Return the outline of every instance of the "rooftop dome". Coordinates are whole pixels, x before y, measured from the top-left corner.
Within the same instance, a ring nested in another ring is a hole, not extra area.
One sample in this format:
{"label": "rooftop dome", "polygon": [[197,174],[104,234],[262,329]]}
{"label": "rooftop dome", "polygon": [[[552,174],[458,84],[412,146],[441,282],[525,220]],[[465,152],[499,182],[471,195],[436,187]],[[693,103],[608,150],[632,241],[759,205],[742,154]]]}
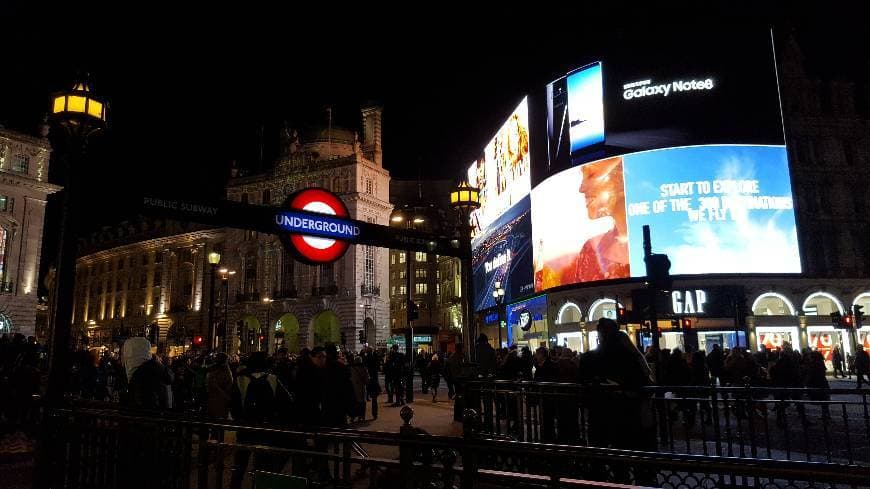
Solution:
{"label": "rooftop dome", "polygon": [[341,143],[352,144],[354,139],[354,131],[345,128],[333,126],[331,130],[327,127],[311,127],[300,130],[300,142],[304,143],[308,143],[320,141],[328,141],[331,135],[332,141]]}

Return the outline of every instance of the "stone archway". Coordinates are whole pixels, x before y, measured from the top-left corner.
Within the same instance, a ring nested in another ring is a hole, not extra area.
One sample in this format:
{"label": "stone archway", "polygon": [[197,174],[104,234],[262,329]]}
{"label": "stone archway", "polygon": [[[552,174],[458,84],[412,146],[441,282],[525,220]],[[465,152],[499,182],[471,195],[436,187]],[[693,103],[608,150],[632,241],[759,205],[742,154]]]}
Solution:
{"label": "stone archway", "polygon": [[291,353],[296,353],[300,350],[299,345],[299,322],[295,315],[291,313],[284,313],[278,320],[275,325],[275,330],[274,332],[277,339],[281,334],[281,345]]}
{"label": "stone archway", "polygon": [[325,310],[315,315],[312,319],[311,323],[313,336],[312,346],[323,346],[327,343],[332,343],[336,345],[340,344],[341,337],[340,332],[340,324],[337,316],[332,310]]}

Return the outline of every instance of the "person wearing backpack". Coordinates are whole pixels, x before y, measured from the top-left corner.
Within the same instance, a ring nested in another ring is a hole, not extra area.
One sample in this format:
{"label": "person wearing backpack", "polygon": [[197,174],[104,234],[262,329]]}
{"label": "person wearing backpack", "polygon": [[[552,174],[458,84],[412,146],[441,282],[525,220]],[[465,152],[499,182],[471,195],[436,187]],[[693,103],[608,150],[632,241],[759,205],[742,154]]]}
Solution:
{"label": "person wearing backpack", "polygon": [[[268,372],[268,358],[266,352],[258,351],[251,354],[247,360],[245,370],[239,374],[234,385],[232,414],[234,419],[242,423],[258,426],[279,424],[289,412],[291,400],[289,393],[274,374]],[[254,470],[280,472],[287,460],[284,456],[263,452],[256,455],[254,462]],[[280,446],[280,441],[271,436],[242,429],[237,433],[237,440],[240,444]],[[232,473],[231,488],[240,489],[251,453],[247,450],[239,449],[234,454],[235,467],[239,469]]]}

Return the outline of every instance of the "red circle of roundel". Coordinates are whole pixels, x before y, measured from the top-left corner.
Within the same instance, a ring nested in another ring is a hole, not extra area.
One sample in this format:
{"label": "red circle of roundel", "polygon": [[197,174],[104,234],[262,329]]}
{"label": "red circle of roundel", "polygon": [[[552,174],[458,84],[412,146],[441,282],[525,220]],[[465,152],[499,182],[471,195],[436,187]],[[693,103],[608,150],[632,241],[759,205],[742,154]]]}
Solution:
{"label": "red circle of roundel", "polygon": [[[314,203],[322,203],[331,209],[336,217],[345,218],[349,216],[348,210],[340,198],[331,192],[318,188],[312,188],[301,191],[291,198],[289,207],[294,210],[304,210],[307,205]],[[345,241],[334,240],[333,244],[323,249],[312,246],[305,241],[302,235],[295,234],[290,236],[291,242],[301,256],[312,262],[321,263],[327,263],[335,261],[345,253],[350,244]]]}

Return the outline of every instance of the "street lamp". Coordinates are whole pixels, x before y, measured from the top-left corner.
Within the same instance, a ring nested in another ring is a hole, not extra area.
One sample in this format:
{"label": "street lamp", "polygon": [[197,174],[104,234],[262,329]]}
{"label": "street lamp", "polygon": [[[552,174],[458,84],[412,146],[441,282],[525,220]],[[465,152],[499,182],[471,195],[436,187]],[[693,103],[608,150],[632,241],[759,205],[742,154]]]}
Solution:
{"label": "street lamp", "polygon": [[86,156],[87,143],[90,136],[105,129],[108,113],[108,104],[94,92],[91,84],[86,80],[79,80],[68,90],[52,95],[51,112],[51,121],[62,130],[65,138],[66,152],[62,168],[65,178],[65,187],[63,191],[62,211],[57,256],[57,277],[51,314],[51,332],[47,396],[49,403],[61,402],[69,369],[70,331],[72,316],[75,281],[75,270],[77,235],[81,211],[80,194],[77,180]]}
{"label": "street lamp", "polygon": [[[267,351],[270,347],[271,342],[270,339],[272,333],[271,328],[271,319],[270,315],[271,311],[271,305],[274,300],[270,298],[266,297],[263,300],[263,301],[267,308],[266,323],[266,329]],[[261,350],[262,346],[262,341],[261,339],[263,335],[262,329],[258,336],[258,350]]]}
{"label": "street lamp", "polygon": [[505,290],[501,287],[501,283],[497,280],[494,284],[495,289],[493,290],[492,294],[497,306],[498,320],[498,348],[502,348],[502,328],[503,314],[502,314],[505,292]]}
{"label": "street lamp", "polygon": [[223,323],[223,349],[225,353],[229,353],[227,346],[229,343],[228,338],[229,334],[228,321],[228,302],[229,296],[228,278],[236,273],[234,270],[230,270],[226,268],[222,268],[219,270],[223,287],[224,314]]}
{"label": "street lamp", "polygon": [[215,334],[216,336],[214,320],[215,290],[215,279],[217,268],[221,259],[221,255],[216,251],[212,251],[207,256],[208,263],[211,265],[211,274],[210,289],[208,311],[208,350],[211,351],[215,348]]}
{"label": "street lamp", "polygon": [[470,221],[470,216],[472,212],[480,207],[479,189],[469,186],[467,182],[462,181],[450,194],[451,206],[459,213],[460,221],[459,227],[460,241],[460,247],[462,256],[461,263],[461,294],[463,298],[463,341],[468,349],[471,356],[475,350],[471,348],[473,337],[471,318],[473,303],[472,291],[470,286],[471,274],[471,232],[473,228]]}

